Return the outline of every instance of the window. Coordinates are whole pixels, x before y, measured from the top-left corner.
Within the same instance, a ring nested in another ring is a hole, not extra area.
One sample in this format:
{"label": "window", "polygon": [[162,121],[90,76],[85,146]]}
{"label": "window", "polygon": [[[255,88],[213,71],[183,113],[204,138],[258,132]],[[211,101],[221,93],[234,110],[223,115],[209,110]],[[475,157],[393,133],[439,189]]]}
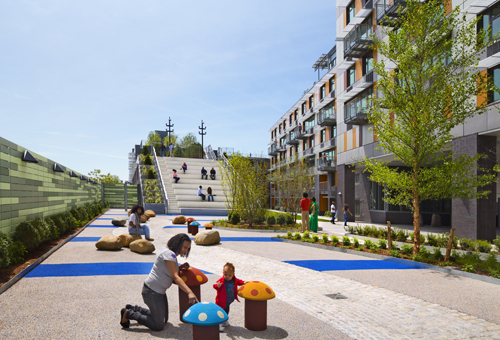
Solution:
{"label": "window", "polygon": [[358,217],[360,216],[360,200],[355,200],[355,216]]}
{"label": "window", "polygon": [[360,182],[360,174],[358,173],[356,174],[355,175],[355,184],[359,184]]}
{"label": "window", "polygon": [[319,154],[320,159],[324,159],[322,158],[326,155],[327,160],[335,160],[335,150],[333,149],[331,150],[319,153]]}
{"label": "window", "polygon": [[335,124],[333,127],[332,125],[332,130],[331,139],[336,138],[337,134],[337,127]]}
{"label": "window", "polygon": [[370,210],[380,210],[384,211],[384,205],[383,196],[384,198],[383,190],[383,186],[382,186],[375,182],[371,182],[370,185]]}
{"label": "window", "polygon": [[291,126],[293,119],[292,121],[293,115],[294,114],[290,114],[289,119],[289,123]]}
{"label": "window", "polygon": [[308,148],[308,139],[305,139],[303,142],[303,150],[307,150]]}
{"label": "window", "polygon": [[355,15],[355,2],[353,1],[347,6],[346,11],[346,24],[347,26],[354,17]]}
{"label": "window", "polygon": [[294,115],[294,120],[297,121],[297,120],[298,116],[297,118],[298,114],[298,110],[295,110]]}
{"label": "window", "polygon": [[330,92],[332,92],[335,88],[335,77],[331,77],[333,78],[330,78],[329,83]]}
{"label": "window", "polygon": [[305,115],[306,111],[306,102],[304,102],[301,106],[302,114]]}
{"label": "window", "polygon": [[282,130],[281,125],[281,123],[278,128],[279,132],[280,134]]}
{"label": "window", "polygon": [[500,2],[480,14],[482,17],[477,24],[477,28],[478,32],[482,31],[486,31],[487,29],[491,29],[491,32],[487,40],[491,42],[492,37],[496,35],[500,32]]}
{"label": "window", "polygon": [[373,70],[374,67],[373,52],[369,52],[368,54],[363,57],[363,75],[365,75]]}
{"label": "window", "polygon": [[[488,70],[488,74],[491,79],[492,79],[495,86],[499,88],[500,88],[500,65],[496,67]],[[488,103],[491,103],[495,101],[500,100],[500,93],[496,91],[495,91],[488,93]]]}
{"label": "window", "polygon": [[309,108],[312,109],[314,105],[314,96],[310,96],[309,99]]}
{"label": "window", "polygon": [[290,159],[293,155],[293,148],[290,148],[289,151],[289,153]]}
{"label": "window", "polygon": [[326,94],[326,89],[324,84],[320,89],[320,100],[324,99]]}
{"label": "window", "polygon": [[305,131],[313,127],[314,127],[315,124],[314,115],[312,117],[305,121],[304,127]]}
{"label": "window", "polygon": [[353,85],[356,80],[355,64],[347,70],[347,86]]}
{"label": "window", "polygon": [[310,139],[310,146],[313,147],[315,146],[315,136],[311,136]]}
{"label": "window", "polygon": [[329,69],[331,69],[336,66],[336,57],[332,59],[329,64]]}
{"label": "window", "polygon": [[295,154],[298,154],[299,150],[299,145],[295,145]]}
{"label": "window", "polygon": [[326,141],[326,129],[325,129],[321,131],[320,136],[320,143],[322,143]]}
{"label": "window", "polygon": [[284,120],[283,123],[283,131],[287,130],[286,129],[286,120]]}

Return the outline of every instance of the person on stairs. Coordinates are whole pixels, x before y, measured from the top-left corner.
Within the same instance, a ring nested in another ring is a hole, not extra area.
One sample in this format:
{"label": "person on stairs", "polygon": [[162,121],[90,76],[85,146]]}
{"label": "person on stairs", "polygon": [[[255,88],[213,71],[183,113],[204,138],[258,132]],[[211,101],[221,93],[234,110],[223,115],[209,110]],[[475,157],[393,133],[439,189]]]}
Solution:
{"label": "person on stairs", "polygon": [[165,157],[166,155],[166,148],[163,142],[162,141],[160,148],[161,153],[160,157]]}
{"label": "person on stairs", "polygon": [[178,182],[180,178],[178,176],[176,169],[173,169],[173,173],[172,177],[174,178],[176,184]]}
{"label": "person on stairs", "polygon": [[208,202],[209,200],[209,203],[211,198],[213,202],[214,200],[211,187],[208,187],[207,190]]}
{"label": "person on stairs", "polygon": [[216,172],[213,166],[212,169],[210,171],[210,176],[212,180],[216,180],[215,179]]}
{"label": "person on stairs", "polygon": [[185,173],[187,169],[187,165],[186,162],[183,162],[183,166],[182,164],[181,168],[183,171],[183,173]]}
{"label": "person on stairs", "polygon": [[199,186],[199,188],[197,192],[197,195],[200,196],[201,196],[202,200],[205,201],[205,194],[202,193],[202,186]]}
{"label": "person on stairs", "polygon": [[207,170],[203,167],[202,166],[201,173],[201,179],[207,179]]}

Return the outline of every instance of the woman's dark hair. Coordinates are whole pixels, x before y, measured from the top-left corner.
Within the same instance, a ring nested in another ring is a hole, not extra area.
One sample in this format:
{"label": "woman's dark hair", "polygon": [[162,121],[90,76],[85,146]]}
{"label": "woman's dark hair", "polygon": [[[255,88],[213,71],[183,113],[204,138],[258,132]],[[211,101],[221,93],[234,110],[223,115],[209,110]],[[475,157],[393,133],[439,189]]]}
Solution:
{"label": "woman's dark hair", "polygon": [[131,214],[136,213],[139,208],[141,209],[141,213],[138,215],[143,215],[145,211],[144,212],[144,207],[141,205],[137,204],[133,206],[131,210]]}
{"label": "woman's dark hair", "polygon": [[349,208],[349,205],[348,204],[344,204],[344,209],[346,212]]}
{"label": "woman's dark hair", "polygon": [[[191,240],[188,235],[183,233],[179,233],[168,240],[167,247],[177,255],[179,255],[182,248],[184,242],[187,241],[191,243]],[[184,257],[188,257],[190,250],[190,248],[185,255]]]}
{"label": "woman's dark hair", "polygon": [[308,193],[304,192],[306,193],[303,193],[303,197],[306,198],[308,197]]}
{"label": "woman's dark hair", "polygon": [[316,202],[315,196],[314,198],[313,196],[311,200],[314,202]]}

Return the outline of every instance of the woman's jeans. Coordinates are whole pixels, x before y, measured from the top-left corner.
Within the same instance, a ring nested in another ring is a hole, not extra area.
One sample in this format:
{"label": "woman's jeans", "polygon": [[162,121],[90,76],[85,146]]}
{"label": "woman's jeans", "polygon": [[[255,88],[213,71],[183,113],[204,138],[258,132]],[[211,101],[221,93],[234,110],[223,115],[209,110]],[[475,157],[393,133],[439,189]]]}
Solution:
{"label": "woman's jeans", "polygon": [[348,213],[346,212],[344,212],[344,226],[347,226]]}
{"label": "woman's jeans", "polygon": [[146,239],[150,238],[150,231],[148,226],[146,225],[141,225],[139,228],[139,230],[137,234],[136,232],[136,228],[129,228],[129,234],[134,235],[145,235]]}
{"label": "woman's jeans", "polygon": [[135,305],[125,313],[125,317],[130,320],[135,320],[140,324],[145,326],[155,331],[159,331],[163,330],[168,320],[169,315],[168,302],[166,294],[160,294],[152,290],[144,284],[142,291],[143,300],[150,309],[143,308],[139,306]]}
{"label": "woman's jeans", "polygon": [[208,195],[208,200],[209,202],[211,197],[212,201],[214,201],[213,195],[209,194]]}
{"label": "woman's jeans", "polygon": [[330,217],[332,217],[330,221],[331,223],[335,223],[335,212],[331,213],[332,216]]}

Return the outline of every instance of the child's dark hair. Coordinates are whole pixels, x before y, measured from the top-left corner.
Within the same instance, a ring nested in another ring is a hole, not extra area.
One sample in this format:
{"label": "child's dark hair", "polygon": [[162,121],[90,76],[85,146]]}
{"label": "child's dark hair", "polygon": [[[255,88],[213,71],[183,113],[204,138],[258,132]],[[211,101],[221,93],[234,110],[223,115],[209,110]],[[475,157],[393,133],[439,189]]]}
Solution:
{"label": "child's dark hair", "polygon": [[[191,243],[191,240],[188,235],[183,233],[179,233],[171,238],[169,240],[167,243],[167,247],[177,255],[179,255],[182,248],[184,242],[187,241]],[[190,250],[190,248],[185,255],[183,256],[187,258],[189,254]]]}
{"label": "child's dark hair", "polygon": [[303,195],[304,198],[307,198],[308,197],[308,193],[304,192]]}
{"label": "child's dark hair", "polygon": [[144,207],[141,205],[138,204],[134,205],[131,209],[131,214],[136,213],[139,208],[141,209],[141,213],[138,215],[143,215],[144,213]]}
{"label": "child's dark hair", "polygon": [[235,273],[235,266],[231,263],[227,262],[224,266],[223,268],[228,267],[232,270],[233,274]]}

